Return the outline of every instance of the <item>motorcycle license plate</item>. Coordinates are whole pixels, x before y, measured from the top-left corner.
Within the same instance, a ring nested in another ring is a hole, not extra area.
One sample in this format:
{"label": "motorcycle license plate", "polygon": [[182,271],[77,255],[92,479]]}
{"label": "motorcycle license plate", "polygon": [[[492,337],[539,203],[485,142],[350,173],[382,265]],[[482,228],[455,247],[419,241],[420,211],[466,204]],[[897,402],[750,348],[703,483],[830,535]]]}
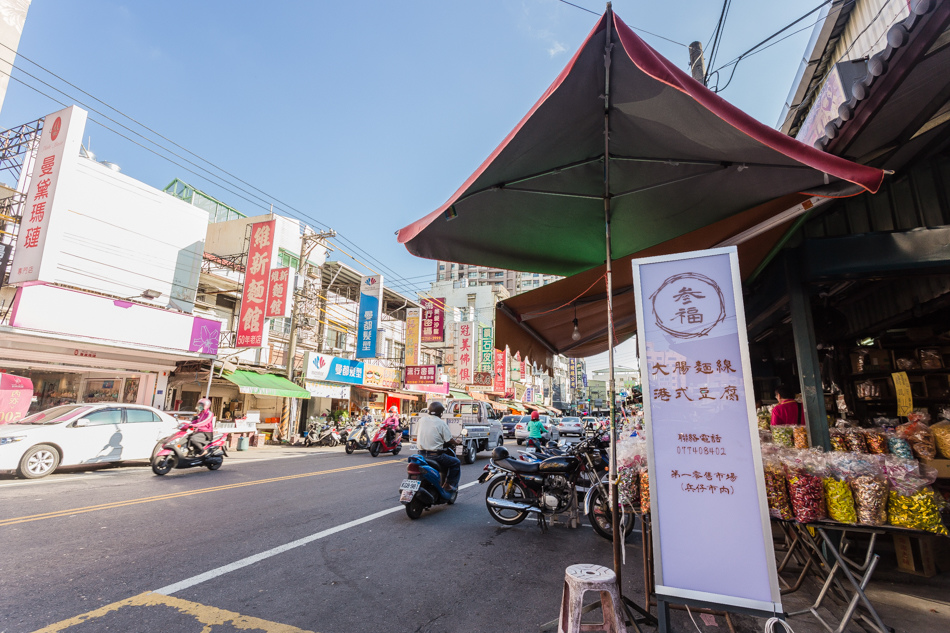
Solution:
{"label": "motorcycle license plate", "polygon": [[419,489],[421,485],[421,481],[417,480],[405,479],[400,486],[400,490],[405,491],[409,491],[413,492]]}

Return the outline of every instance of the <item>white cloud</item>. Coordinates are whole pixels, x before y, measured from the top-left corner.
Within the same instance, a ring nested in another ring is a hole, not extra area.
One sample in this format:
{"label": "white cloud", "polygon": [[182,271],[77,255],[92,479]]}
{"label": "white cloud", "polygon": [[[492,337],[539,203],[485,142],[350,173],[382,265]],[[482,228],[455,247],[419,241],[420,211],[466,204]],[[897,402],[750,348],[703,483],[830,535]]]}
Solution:
{"label": "white cloud", "polygon": [[548,48],[548,52],[549,56],[553,58],[557,55],[566,51],[566,49],[560,42],[555,40],[550,48]]}

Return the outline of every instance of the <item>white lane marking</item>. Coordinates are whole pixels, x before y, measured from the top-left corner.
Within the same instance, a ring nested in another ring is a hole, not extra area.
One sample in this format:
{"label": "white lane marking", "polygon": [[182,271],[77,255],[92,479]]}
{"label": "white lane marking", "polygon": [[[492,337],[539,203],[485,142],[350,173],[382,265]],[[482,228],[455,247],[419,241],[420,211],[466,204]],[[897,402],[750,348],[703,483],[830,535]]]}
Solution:
{"label": "white lane marking", "polygon": [[17,486],[33,485],[55,483],[86,478],[82,476],[74,476],[72,477],[68,477],[51,479],[18,481],[13,483],[0,484],[0,488],[6,487]]}
{"label": "white lane marking", "polygon": [[[242,568],[302,546],[404,509],[403,504],[392,508],[375,513],[305,537],[245,558],[167,586],[154,590],[154,593],[169,595],[173,594],[198,584],[211,580],[225,574]],[[478,484],[477,480],[459,487],[459,490]]]}

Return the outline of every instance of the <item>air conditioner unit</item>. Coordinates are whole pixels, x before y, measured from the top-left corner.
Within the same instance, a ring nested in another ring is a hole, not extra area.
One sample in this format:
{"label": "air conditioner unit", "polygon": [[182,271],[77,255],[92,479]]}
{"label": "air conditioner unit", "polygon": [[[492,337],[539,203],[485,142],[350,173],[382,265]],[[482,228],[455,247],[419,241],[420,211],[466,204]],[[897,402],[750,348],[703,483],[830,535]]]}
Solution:
{"label": "air conditioner unit", "polygon": [[311,265],[307,265],[306,275],[312,279],[316,279],[320,276],[320,271],[319,267]]}

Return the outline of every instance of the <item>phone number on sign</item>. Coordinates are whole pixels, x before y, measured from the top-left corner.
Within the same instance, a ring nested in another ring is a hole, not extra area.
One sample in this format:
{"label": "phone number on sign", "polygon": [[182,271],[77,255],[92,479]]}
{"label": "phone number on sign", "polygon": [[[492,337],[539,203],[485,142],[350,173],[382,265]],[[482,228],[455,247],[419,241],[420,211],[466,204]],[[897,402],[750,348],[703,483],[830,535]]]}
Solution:
{"label": "phone number on sign", "polygon": [[678,455],[717,456],[726,456],[726,449],[722,447],[691,446],[685,445],[679,445],[676,449]]}

